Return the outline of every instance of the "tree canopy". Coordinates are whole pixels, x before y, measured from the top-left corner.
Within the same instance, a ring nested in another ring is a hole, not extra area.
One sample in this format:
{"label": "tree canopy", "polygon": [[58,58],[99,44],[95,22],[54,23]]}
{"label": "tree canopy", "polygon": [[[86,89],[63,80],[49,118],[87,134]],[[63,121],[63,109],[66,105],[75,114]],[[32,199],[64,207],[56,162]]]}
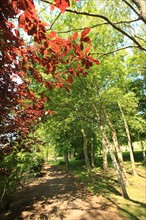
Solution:
{"label": "tree canopy", "polygon": [[[18,152],[26,151],[35,153],[41,151],[48,153],[48,145],[53,152],[64,157],[67,163],[69,156],[85,157],[88,174],[91,170],[90,161],[92,157],[92,166],[94,166],[93,155],[102,152],[106,165],[106,152],[110,153],[123,194],[128,198],[124,186],[124,166],[122,156],[120,152],[120,144],[128,145],[132,156],[132,142],[145,140],[146,98],[145,55],[146,49],[145,44],[146,4],[144,0],[116,0],[107,2],[102,0],[32,0],[1,0],[0,5],[0,122],[1,159],[0,170],[2,175],[6,175],[5,162],[5,158],[10,155],[19,156]],[[117,155],[117,159],[113,153],[113,148]]]}

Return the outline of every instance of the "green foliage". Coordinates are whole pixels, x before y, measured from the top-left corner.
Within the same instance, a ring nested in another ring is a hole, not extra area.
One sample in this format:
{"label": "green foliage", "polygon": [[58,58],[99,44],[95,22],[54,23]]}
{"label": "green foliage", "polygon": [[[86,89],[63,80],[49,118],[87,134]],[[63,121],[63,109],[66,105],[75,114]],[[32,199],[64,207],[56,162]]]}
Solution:
{"label": "green foliage", "polygon": [[14,193],[19,186],[23,187],[23,185],[28,178],[33,177],[39,175],[42,169],[44,164],[44,160],[40,153],[34,152],[26,152],[20,151],[22,152],[14,152],[9,155],[4,157],[4,158],[0,163],[0,168],[4,171],[0,173],[0,205],[2,209],[7,209],[10,203]]}

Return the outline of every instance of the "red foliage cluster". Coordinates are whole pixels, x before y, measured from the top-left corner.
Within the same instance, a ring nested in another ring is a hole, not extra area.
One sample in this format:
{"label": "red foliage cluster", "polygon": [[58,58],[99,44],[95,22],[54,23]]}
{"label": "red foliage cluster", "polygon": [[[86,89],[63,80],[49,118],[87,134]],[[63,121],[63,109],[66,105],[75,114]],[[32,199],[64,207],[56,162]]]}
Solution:
{"label": "red foliage cluster", "polygon": [[[36,121],[40,116],[45,114],[44,108],[45,98],[37,99],[34,93],[29,88],[29,75],[34,78],[35,81],[46,86],[50,91],[54,87],[59,88],[64,87],[68,90],[69,86],[73,84],[73,77],[81,74],[86,76],[87,72],[86,72],[94,63],[99,64],[99,62],[88,55],[91,48],[89,45],[84,49],[84,44],[90,44],[90,39],[87,35],[91,29],[87,28],[81,33],[80,41],[79,45],[75,42],[78,37],[77,33],[67,39],[62,39],[54,32],[47,33],[45,25],[38,17],[33,0],[1,0],[0,3],[0,78],[0,122],[1,120],[0,129],[0,134],[3,133],[18,131],[23,134],[29,132],[29,126],[32,121]],[[18,22],[18,27],[23,29],[27,34],[33,36],[34,40],[34,44],[31,46],[27,46],[24,41],[20,36],[18,28],[9,19],[13,19],[17,18]],[[54,0],[54,4],[52,4],[51,8],[58,7],[63,13],[69,5],[69,0]],[[45,74],[50,74],[54,80],[46,81],[41,75],[39,68],[44,69]],[[20,84],[16,82],[19,75],[22,81]],[[62,72],[62,65],[66,66],[66,70]],[[31,104],[26,105],[27,101],[24,100],[31,100]],[[49,114],[53,114],[53,111],[49,110]]]}

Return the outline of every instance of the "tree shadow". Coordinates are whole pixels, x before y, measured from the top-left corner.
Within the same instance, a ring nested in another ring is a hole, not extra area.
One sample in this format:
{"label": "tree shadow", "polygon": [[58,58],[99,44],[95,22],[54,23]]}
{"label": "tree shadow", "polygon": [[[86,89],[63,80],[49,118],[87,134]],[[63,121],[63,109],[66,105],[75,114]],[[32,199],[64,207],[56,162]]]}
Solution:
{"label": "tree shadow", "polygon": [[[122,207],[121,208],[119,204],[114,201],[112,200],[114,199],[108,198],[108,200],[112,202],[115,206],[117,206],[118,209],[124,213],[123,215],[129,216],[128,219],[137,220],[141,220],[140,216],[139,218],[138,215],[139,207],[137,207],[138,212],[137,210],[137,216],[133,214],[131,210],[129,205],[127,204],[129,208],[127,209]],[[130,201],[141,206],[146,209],[146,204],[144,203],[142,203],[138,201],[131,199],[127,199]]]}
{"label": "tree shadow", "polygon": [[[20,220],[25,219],[24,214],[27,216],[29,212],[29,218],[26,217],[26,219],[36,219],[36,213],[38,212],[38,219],[51,219],[51,216],[59,213],[58,216],[60,219],[64,219],[64,213],[62,208],[60,211],[60,206],[66,204],[65,207],[69,208],[69,203],[73,203],[74,201],[81,200],[88,203],[88,218],[84,217],[84,215],[82,219],[88,220],[89,219],[94,219],[95,213],[101,215],[101,211],[102,209],[103,203],[98,202],[96,203],[97,207],[92,204],[89,199],[91,195],[85,187],[83,183],[79,180],[71,175],[66,173],[66,172],[58,169],[58,168],[51,167],[47,169],[47,176],[41,178],[33,183],[16,192],[12,203],[9,212],[5,213],[0,219],[3,220]],[[97,191],[100,191],[99,188],[101,189],[102,185],[107,184],[107,183],[103,181]],[[109,184],[108,189],[111,188],[115,191],[113,186]],[[84,206],[82,210],[79,207],[78,210],[82,211],[84,210]]]}
{"label": "tree shadow", "polygon": [[120,196],[122,195],[118,190],[119,185],[118,181],[108,176],[103,175],[99,173],[100,174],[94,173],[92,177],[92,181],[93,182],[89,183],[89,186],[91,187],[94,194],[101,194],[106,197],[107,196],[112,192],[113,193]]}

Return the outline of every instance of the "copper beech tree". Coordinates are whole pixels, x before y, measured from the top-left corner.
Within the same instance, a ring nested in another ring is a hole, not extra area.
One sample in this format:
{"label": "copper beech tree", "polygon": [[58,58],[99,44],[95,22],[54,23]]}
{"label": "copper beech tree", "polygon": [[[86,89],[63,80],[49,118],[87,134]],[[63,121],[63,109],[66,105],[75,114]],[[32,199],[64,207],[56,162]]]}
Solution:
{"label": "copper beech tree", "polygon": [[[90,39],[87,35],[90,31],[90,27],[83,30],[80,36],[76,33],[66,39],[59,37],[56,32],[47,31],[48,24],[41,21],[38,16],[33,0],[1,0],[0,3],[0,134],[1,142],[5,143],[5,134],[18,132],[21,135],[28,135],[31,123],[37,123],[39,117],[43,115],[47,112],[49,114],[54,114],[53,110],[49,110],[43,109],[48,98],[42,94],[36,95],[34,91],[31,90],[30,82],[32,78],[37,83],[44,86],[50,90],[54,88],[60,88],[64,87],[68,91],[73,82],[73,78],[79,76],[79,73],[86,77],[87,71],[94,63],[99,64],[99,61],[90,56]],[[52,0],[51,11],[57,6],[63,14],[69,6],[69,0]],[[28,45],[22,37],[20,33],[22,29],[33,38],[31,45]],[[41,73],[52,76],[47,80]],[[18,84],[18,78],[20,82]]]}

